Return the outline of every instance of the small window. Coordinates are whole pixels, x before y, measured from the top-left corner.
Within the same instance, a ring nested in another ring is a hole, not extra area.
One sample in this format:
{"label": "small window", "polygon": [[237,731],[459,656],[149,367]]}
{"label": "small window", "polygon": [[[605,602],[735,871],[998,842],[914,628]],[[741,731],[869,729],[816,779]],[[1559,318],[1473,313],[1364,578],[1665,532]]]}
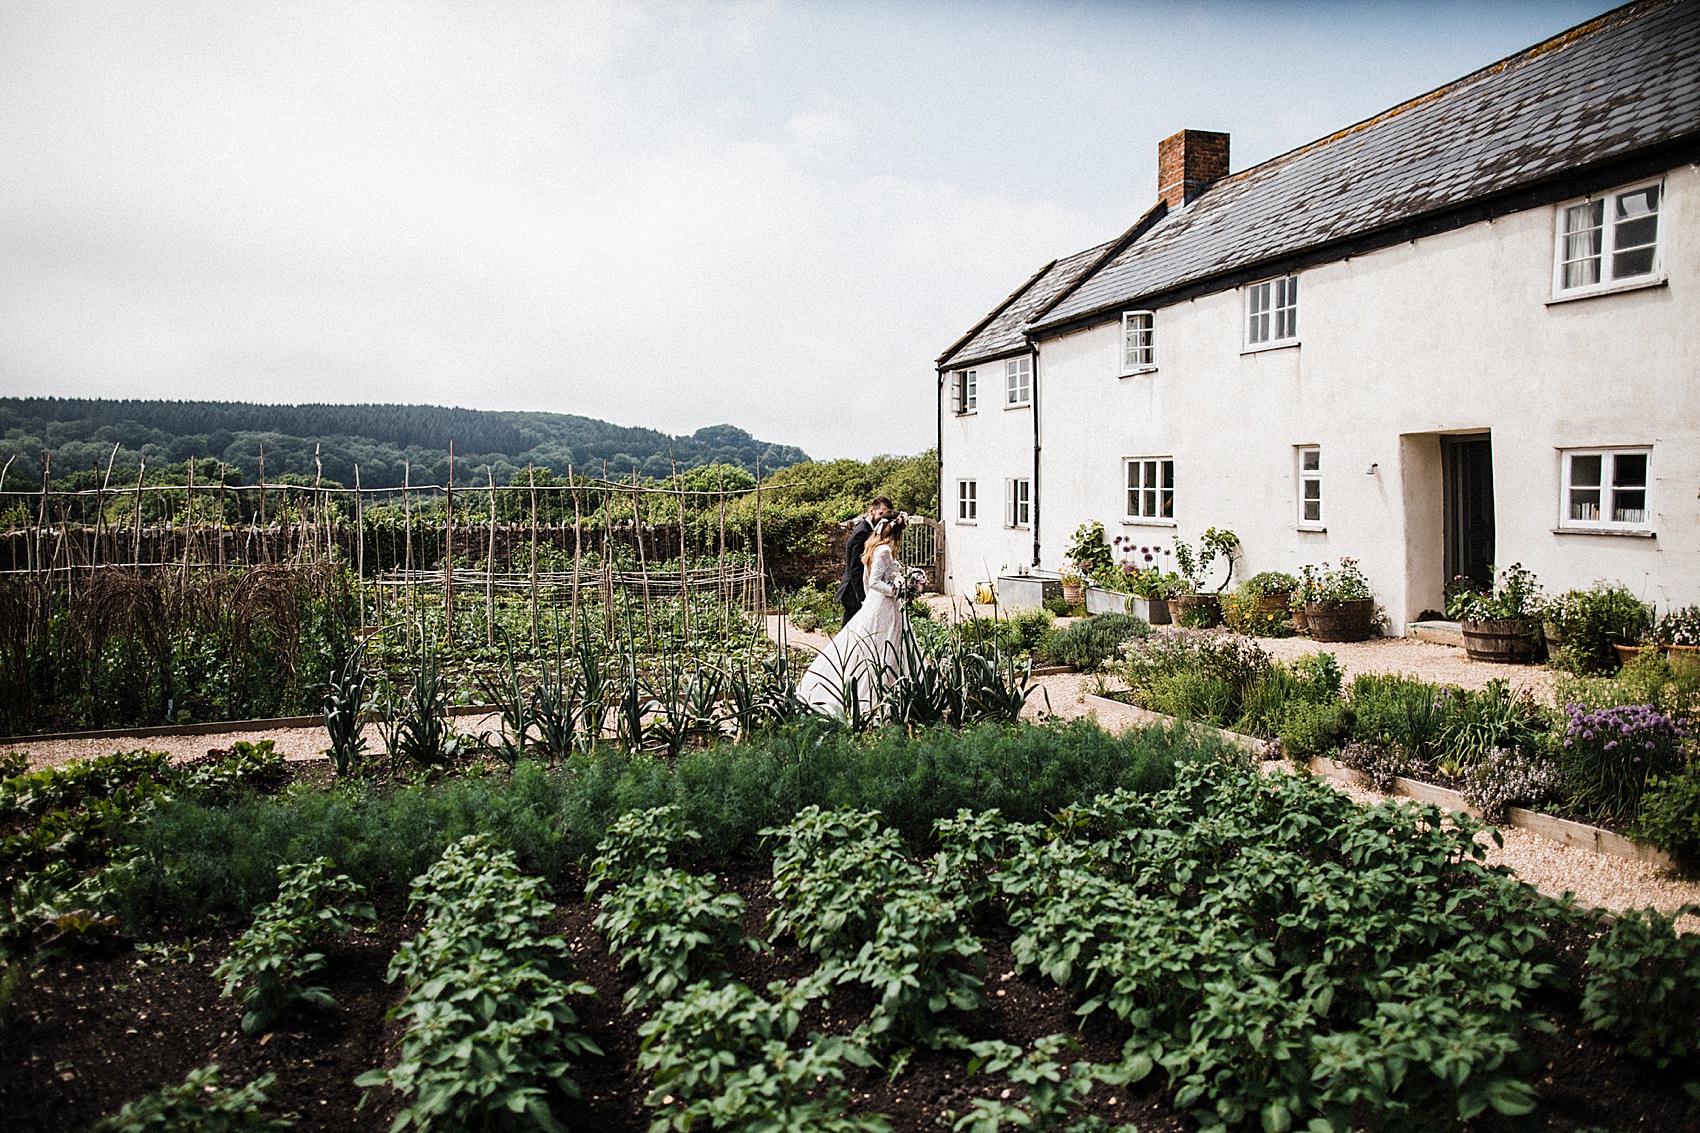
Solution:
{"label": "small window", "polygon": [[1032,393],[1032,356],[1024,356],[1010,359],[1006,362],[1006,374],[1007,406],[1023,406],[1031,403]]}
{"label": "small window", "polygon": [[1174,463],[1172,458],[1164,457],[1130,458],[1124,462],[1126,493],[1125,519],[1136,521],[1172,521],[1174,517]]}
{"label": "small window", "polygon": [[1299,478],[1299,527],[1320,528],[1323,524],[1322,497],[1322,477],[1320,463],[1320,448],[1316,446],[1301,446],[1298,450]]}
{"label": "small window", "polygon": [[951,410],[958,415],[972,413],[977,410],[977,371],[973,370],[953,371],[951,385]]}
{"label": "small window", "polygon": [[1246,347],[1258,347],[1294,343],[1298,338],[1298,281],[1296,277],[1264,281],[1246,288]]}
{"label": "small window", "polygon": [[1123,313],[1123,350],[1121,374],[1126,375],[1142,372],[1155,368],[1154,353],[1154,317],[1151,311],[1132,311]]}
{"label": "small window", "polygon": [[1013,528],[1025,528],[1031,526],[1031,479],[1015,478],[1006,481],[1006,503],[1005,526]]}
{"label": "small window", "polygon": [[1662,184],[1656,183],[1616,192],[1559,208],[1554,292],[1567,294],[1611,287],[1615,284],[1656,277],[1660,269],[1659,224]]}
{"label": "small window", "polygon": [[957,521],[963,523],[972,523],[977,521],[977,481],[972,479],[959,479],[957,483]]}
{"label": "small window", "polygon": [[1646,530],[1650,525],[1648,502],[1650,449],[1572,450],[1563,453],[1563,512],[1559,526],[1566,528],[1610,530]]}

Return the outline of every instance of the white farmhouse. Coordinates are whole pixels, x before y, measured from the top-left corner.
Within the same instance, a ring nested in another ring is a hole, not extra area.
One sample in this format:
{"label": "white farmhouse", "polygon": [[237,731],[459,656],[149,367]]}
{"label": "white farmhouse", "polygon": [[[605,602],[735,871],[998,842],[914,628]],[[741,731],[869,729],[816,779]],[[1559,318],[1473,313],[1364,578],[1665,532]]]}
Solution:
{"label": "white farmhouse", "polygon": [[1092,519],[1143,547],[1197,539],[1208,526],[1232,529],[1243,539],[1242,573],[1357,557],[1397,632],[1424,610],[1441,608],[1447,579],[1520,560],[1553,592],[1616,579],[1662,607],[1700,602],[1700,4],[1690,0],[1635,2],[1390,110],[1252,168],[1230,174],[1227,135],[1187,130],[1160,142],[1158,203],[1121,237],[1043,268],[938,359],[942,517],[947,535],[947,589],[960,594],[1010,571],[1057,568],[1074,529]]}

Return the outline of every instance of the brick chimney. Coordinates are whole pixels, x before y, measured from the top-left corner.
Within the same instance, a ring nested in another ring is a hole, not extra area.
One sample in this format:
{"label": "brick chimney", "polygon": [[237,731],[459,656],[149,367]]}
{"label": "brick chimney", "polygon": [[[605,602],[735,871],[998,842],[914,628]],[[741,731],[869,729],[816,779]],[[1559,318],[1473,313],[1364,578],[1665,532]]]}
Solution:
{"label": "brick chimney", "polygon": [[1194,130],[1183,130],[1159,142],[1158,163],[1159,198],[1167,203],[1170,210],[1175,210],[1194,199],[1212,183],[1229,174],[1229,134]]}

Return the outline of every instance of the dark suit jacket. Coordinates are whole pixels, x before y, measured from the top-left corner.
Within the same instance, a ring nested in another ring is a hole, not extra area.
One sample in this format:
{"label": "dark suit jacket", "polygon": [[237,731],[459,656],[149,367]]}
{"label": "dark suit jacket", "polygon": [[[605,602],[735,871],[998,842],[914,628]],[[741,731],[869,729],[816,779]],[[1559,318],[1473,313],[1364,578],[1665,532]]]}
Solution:
{"label": "dark suit jacket", "polygon": [[865,514],[851,532],[846,548],[844,572],[837,596],[841,604],[847,604],[852,600],[858,608],[865,599],[864,581],[864,567],[861,559],[866,543],[872,532],[872,526]]}

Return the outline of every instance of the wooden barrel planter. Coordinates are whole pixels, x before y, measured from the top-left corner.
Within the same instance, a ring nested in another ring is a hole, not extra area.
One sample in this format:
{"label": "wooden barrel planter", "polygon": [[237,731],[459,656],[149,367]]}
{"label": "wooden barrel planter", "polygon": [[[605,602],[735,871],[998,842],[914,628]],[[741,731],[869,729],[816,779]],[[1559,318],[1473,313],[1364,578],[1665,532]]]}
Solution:
{"label": "wooden barrel planter", "polygon": [[1304,603],[1294,604],[1291,610],[1291,615],[1295,632],[1300,635],[1308,635],[1309,629]]}
{"label": "wooden barrel planter", "polygon": [[1314,640],[1326,642],[1356,642],[1370,639],[1374,630],[1374,599],[1365,599],[1339,602],[1305,602],[1303,613],[1310,637]]}
{"label": "wooden barrel planter", "polygon": [[1274,594],[1259,596],[1254,603],[1254,612],[1262,614],[1276,613],[1277,614],[1287,612],[1291,606],[1291,594]]}
{"label": "wooden barrel planter", "polygon": [[1535,623],[1527,619],[1488,619],[1476,621],[1465,620],[1460,623],[1467,656],[1472,660],[1506,664],[1530,664],[1536,659],[1537,647]]}
{"label": "wooden barrel planter", "polygon": [[1219,598],[1216,594],[1189,594],[1170,599],[1171,613],[1176,624],[1206,627],[1220,625],[1222,620]]}

